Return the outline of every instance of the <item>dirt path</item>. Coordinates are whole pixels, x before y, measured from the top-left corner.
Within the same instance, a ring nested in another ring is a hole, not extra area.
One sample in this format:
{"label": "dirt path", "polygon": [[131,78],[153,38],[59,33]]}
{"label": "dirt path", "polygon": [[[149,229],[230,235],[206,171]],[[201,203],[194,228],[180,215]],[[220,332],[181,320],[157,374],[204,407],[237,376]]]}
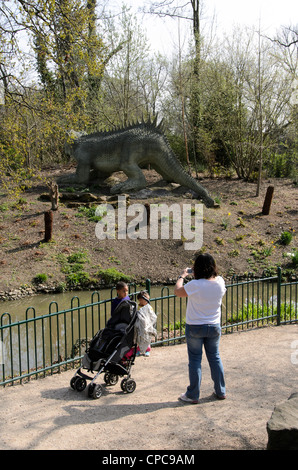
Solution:
{"label": "dirt path", "polygon": [[[198,405],[183,404],[176,399],[187,385],[187,357],[185,344],[153,349],[150,358],[139,357],[132,371],[137,384],[135,392],[131,394],[122,394],[119,383],[113,387],[105,387],[103,395],[99,400],[88,399],[86,391],[78,394],[68,386],[74,371],[69,371],[25,384],[0,390],[0,450],[19,449],[53,449],[140,450],[256,449],[265,449],[267,444],[266,424],[276,404],[286,400],[297,389],[298,364],[293,364],[293,341],[298,340],[298,324],[254,330],[223,336],[221,342],[221,354],[225,369],[228,398],[224,402],[212,399],[212,385],[208,366],[204,357],[201,399]],[[101,375],[97,382],[104,382]]]}

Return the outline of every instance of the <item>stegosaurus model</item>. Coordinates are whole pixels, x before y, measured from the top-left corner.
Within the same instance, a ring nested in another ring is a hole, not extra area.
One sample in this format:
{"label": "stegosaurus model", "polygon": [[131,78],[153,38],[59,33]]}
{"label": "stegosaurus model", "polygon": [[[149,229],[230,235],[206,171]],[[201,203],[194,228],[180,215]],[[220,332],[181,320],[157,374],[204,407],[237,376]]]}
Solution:
{"label": "stegosaurus model", "polygon": [[163,133],[161,123],[157,127],[155,118],[153,122],[149,121],[131,125],[131,126],[107,132],[98,132],[86,135],[72,131],[67,140],[65,148],[66,153],[76,159],[77,163],[76,173],[68,178],[68,182],[83,184],[88,184],[91,174],[96,175],[101,179],[105,179],[114,172],[122,171],[128,176],[127,180],[115,185],[111,189],[112,194],[129,192],[146,188],[147,182],[141,169],[150,164],[166,181],[177,183],[194,191],[207,207],[214,207],[214,202],[205,189],[192,177],[185,171],[172,150],[167,139]]}

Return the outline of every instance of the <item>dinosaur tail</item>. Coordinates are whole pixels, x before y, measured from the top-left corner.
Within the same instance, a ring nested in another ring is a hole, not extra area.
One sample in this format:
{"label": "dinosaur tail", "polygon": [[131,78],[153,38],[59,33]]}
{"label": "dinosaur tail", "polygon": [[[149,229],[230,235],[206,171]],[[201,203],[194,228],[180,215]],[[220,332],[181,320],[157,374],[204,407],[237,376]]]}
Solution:
{"label": "dinosaur tail", "polygon": [[158,166],[162,175],[167,174],[167,179],[193,190],[204,203],[206,207],[214,207],[215,203],[211,196],[208,194],[207,190],[200,185],[195,179],[186,172],[175,155],[171,148],[170,150],[171,156],[171,163],[169,166],[169,154],[163,152],[163,156],[158,160]]}

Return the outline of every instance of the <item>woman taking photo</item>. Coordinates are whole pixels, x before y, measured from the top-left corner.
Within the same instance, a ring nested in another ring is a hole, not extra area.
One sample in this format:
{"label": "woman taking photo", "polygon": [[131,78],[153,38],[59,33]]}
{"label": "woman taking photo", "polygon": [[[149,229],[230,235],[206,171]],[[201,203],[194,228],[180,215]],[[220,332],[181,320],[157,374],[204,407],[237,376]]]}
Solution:
{"label": "woman taking photo", "polygon": [[225,385],[223,365],[219,353],[219,344],[221,333],[220,320],[222,299],[226,291],[225,286],[224,279],[218,275],[216,264],[213,258],[210,254],[201,254],[196,258],[193,269],[193,273],[194,279],[183,286],[183,280],[189,273],[187,268],[182,272],[177,281],[174,292],[177,297],[188,297],[186,316],[186,329],[185,331],[189,363],[188,365],[189,373],[189,385],[185,393],[181,394],[179,398],[181,401],[194,404],[198,402],[200,393],[201,375],[201,365],[203,346],[205,350],[206,356],[210,367],[212,379],[214,383],[215,395],[218,399],[225,399]]}

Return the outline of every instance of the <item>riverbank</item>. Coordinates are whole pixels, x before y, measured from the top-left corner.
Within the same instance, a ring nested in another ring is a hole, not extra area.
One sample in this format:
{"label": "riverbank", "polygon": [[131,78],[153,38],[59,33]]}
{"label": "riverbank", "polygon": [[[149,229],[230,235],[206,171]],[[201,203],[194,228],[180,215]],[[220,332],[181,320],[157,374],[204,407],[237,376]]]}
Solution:
{"label": "riverbank", "polygon": [[[221,355],[225,371],[227,399],[222,401],[214,400],[212,383],[205,355],[203,356],[201,397],[198,405],[184,404],[177,399],[187,386],[187,353],[185,344],[153,348],[149,358],[138,357],[132,371],[132,376],[136,382],[136,390],[130,394],[122,393],[119,383],[112,387],[104,386],[103,396],[99,400],[88,399],[86,391],[79,393],[69,387],[71,377],[75,374],[72,370],[20,385],[0,389],[0,450],[105,450],[111,453],[115,450],[181,450],[185,451],[208,450],[265,450],[268,439],[266,425],[276,405],[288,399],[291,394],[297,391],[297,365],[291,357],[296,356],[293,346],[298,334],[298,324],[262,328],[225,335],[221,338]],[[98,383],[103,383],[100,375]]]}
{"label": "riverbank", "polygon": [[[144,285],[147,278],[154,284],[172,284],[184,267],[192,264],[197,251],[186,250],[183,236],[179,239],[140,239],[111,239],[99,240],[95,234],[96,220],[94,216],[95,206],[109,199],[109,187],[78,188],[64,187],[59,190],[65,194],[80,194],[80,200],[83,193],[89,202],[72,202],[62,197],[57,211],[53,212],[53,238],[49,243],[44,243],[44,212],[52,208],[44,196],[48,189],[42,181],[55,178],[64,172],[72,172],[73,169],[51,169],[42,173],[42,180],[38,180],[15,201],[9,200],[5,194],[0,194],[0,300],[14,299],[42,292],[61,292],[74,289],[100,289],[113,284],[119,277]],[[260,196],[255,198],[256,184],[234,179],[230,180],[203,178],[200,182],[217,201],[217,208],[209,209],[203,207],[203,251],[211,252],[215,257],[221,274],[228,280],[234,275],[244,275],[251,272],[258,278],[264,271],[276,274],[276,266],[281,266],[285,275],[292,276],[297,270],[289,254],[296,248],[298,192],[292,181],[282,179],[264,180]],[[193,209],[198,201],[184,188],[167,184],[153,171],[143,170],[149,185],[146,190],[130,195],[127,200],[128,204],[140,203],[177,205],[190,204]],[[262,207],[268,185],[274,185],[273,201],[269,216],[262,216]],[[288,245],[281,243],[281,235],[285,232],[289,233],[290,240]],[[173,223],[173,216],[169,214],[170,228]],[[124,176],[117,173],[116,178],[120,179]]]}

